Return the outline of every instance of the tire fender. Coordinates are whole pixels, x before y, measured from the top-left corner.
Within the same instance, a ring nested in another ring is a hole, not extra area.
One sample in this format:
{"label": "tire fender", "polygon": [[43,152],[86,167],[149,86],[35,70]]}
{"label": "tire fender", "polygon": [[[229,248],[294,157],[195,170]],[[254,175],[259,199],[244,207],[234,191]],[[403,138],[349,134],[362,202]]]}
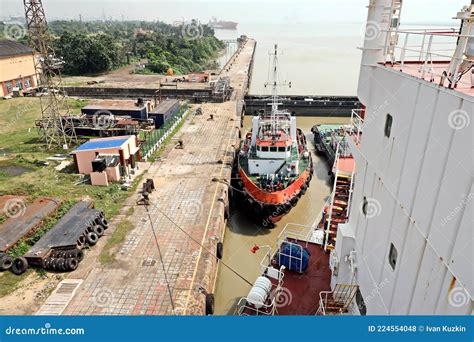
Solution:
{"label": "tire fender", "polygon": [[14,259],[11,257],[7,255],[5,255],[0,258],[0,271],[5,271],[9,269],[10,269],[13,264]]}
{"label": "tire fender", "polygon": [[223,243],[221,242],[217,242],[216,249],[216,256],[220,261],[223,257]]}
{"label": "tire fender", "polygon": [[208,315],[212,315],[214,314],[215,304],[215,299],[213,294],[207,293],[205,299],[205,314]]}
{"label": "tire fender", "polygon": [[94,246],[97,242],[99,238],[96,233],[92,232],[88,232],[85,237],[86,243],[90,246]]}
{"label": "tire fender", "polygon": [[99,237],[103,236],[105,231],[105,230],[104,226],[100,224],[97,224],[92,227],[92,232],[93,232]]}
{"label": "tire fender", "polygon": [[17,257],[13,262],[10,269],[13,274],[18,275],[25,273],[28,268],[28,263],[26,258],[22,257]]}

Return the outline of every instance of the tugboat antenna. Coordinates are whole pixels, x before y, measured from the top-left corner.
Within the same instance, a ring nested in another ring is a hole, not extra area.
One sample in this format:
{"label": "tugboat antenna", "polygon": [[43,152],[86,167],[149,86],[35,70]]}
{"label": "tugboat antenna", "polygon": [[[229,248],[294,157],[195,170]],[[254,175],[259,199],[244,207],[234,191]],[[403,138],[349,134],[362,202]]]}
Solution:
{"label": "tugboat antenna", "polygon": [[265,83],[265,87],[271,85],[272,87],[272,92],[271,113],[271,131],[273,136],[275,137],[278,130],[279,125],[278,100],[278,86],[289,86],[291,89],[291,82],[278,83],[278,46],[276,43],[274,46],[274,52],[269,54],[273,57],[273,74],[272,81]]}

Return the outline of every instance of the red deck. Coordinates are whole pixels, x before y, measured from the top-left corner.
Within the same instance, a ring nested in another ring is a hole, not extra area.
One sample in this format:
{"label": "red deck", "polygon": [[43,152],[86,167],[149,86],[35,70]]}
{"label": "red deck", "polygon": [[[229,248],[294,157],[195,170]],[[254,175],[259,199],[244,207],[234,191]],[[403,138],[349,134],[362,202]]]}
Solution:
{"label": "red deck", "polygon": [[337,167],[339,172],[342,172],[348,175],[351,175],[353,172],[355,168],[355,159],[354,161],[353,157],[341,157],[339,159]]}
{"label": "red deck", "polygon": [[[291,295],[290,299],[286,298],[282,298],[279,302],[288,302],[289,305],[278,307],[278,315],[315,315],[319,305],[319,293],[322,291],[330,291],[330,286],[331,272],[329,266],[329,254],[324,253],[322,247],[309,242],[307,248],[311,254],[310,261],[307,271],[303,274],[286,270],[283,285]],[[304,246],[304,242],[299,243]]]}
{"label": "red deck", "polygon": [[[405,62],[404,67],[399,64],[392,65],[387,63],[386,66],[398,70],[402,72],[418,78],[424,78],[427,81],[435,84],[439,84],[440,80],[439,74],[440,75],[445,71],[446,71],[449,65],[449,62],[438,62],[428,65],[424,75],[424,77],[422,72],[423,62],[415,62]],[[469,72],[464,74],[457,86],[454,90],[467,95],[474,96],[474,88],[472,88],[470,77],[471,77],[471,73]],[[430,73],[430,68],[432,68],[432,73]],[[446,80],[445,85],[449,84]]]}

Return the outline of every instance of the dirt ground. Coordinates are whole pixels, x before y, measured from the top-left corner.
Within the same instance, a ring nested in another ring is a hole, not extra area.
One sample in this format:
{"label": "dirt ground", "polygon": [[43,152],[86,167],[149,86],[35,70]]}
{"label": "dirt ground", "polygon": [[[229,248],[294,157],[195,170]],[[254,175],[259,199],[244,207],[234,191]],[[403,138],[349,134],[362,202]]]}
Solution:
{"label": "dirt ground", "polygon": [[[109,73],[95,76],[75,76],[63,77],[63,85],[66,86],[103,87],[118,88],[159,88],[161,83],[170,82],[175,78],[179,78],[187,75],[163,76],[165,75],[149,75],[135,74],[131,73],[137,68],[136,64],[132,64]],[[201,89],[208,87],[209,83],[177,82],[178,89],[184,88]]]}
{"label": "dirt ground", "polygon": [[[30,315],[36,312],[44,301],[56,287],[59,282],[63,279],[63,275],[51,273],[39,274],[33,271],[21,282],[17,290],[6,296],[0,298],[0,315]],[[6,276],[8,273],[0,273],[0,277]]]}

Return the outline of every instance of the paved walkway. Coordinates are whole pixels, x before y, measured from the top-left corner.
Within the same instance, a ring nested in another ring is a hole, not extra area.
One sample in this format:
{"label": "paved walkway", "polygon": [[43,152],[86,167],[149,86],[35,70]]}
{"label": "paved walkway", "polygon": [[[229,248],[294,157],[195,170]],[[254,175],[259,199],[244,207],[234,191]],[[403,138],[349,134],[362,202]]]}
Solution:
{"label": "paved walkway", "polygon": [[[240,118],[236,113],[237,103],[247,87],[248,70],[256,42],[249,39],[229,70],[221,75],[231,77],[231,82],[236,91],[236,99],[220,104],[202,104],[203,115],[189,118],[176,136],[183,140],[185,149],[173,149],[164,160],[156,162],[150,167],[146,177],[153,178],[157,189],[150,196],[155,206],[150,206],[149,210],[161,250],[175,309],[173,311],[153,232],[144,206],[135,206],[132,216],[121,216],[113,222],[129,219],[134,227],[127,236],[125,241],[118,249],[117,262],[104,266],[97,262],[87,272],[79,270],[70,275],[71,279],[80,276],[84,280],[62,314],[69,315],[141,315],[204,314],[204,295],[198,290],[201,287],[212,293],[216,274],[217,262],[206,250],[215,251],[224,229],[224,207],[227,202],[227,186],[212,179],[229,179],[234,148],[237,143]],[[205,248],[194,242],[175,226],[164,214],[202,244]],[[140,197],[136,193],[128,202],[133,203]],[[208,119],[212,112],[214,120]]]}

